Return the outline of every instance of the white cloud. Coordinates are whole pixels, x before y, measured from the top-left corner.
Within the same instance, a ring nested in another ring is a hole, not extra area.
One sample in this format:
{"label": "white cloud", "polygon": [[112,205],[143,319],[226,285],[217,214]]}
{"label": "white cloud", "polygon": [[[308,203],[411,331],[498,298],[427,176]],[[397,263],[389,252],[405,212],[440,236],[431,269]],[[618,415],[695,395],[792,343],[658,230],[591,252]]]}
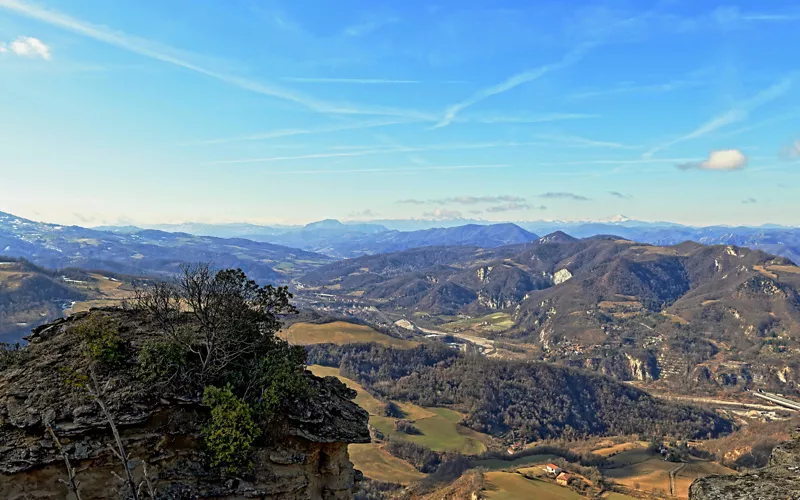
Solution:
{"label": "white cloud", "polygon": [[748,159],[739,149],[712,151],[706,160],[699,162],[694,162],[679,164],[678,168],[684,170],[697,169],[704,170],[727,171],[731,171],[743,169],[747,165]]}
{"label": "white cloud", "polygon": [[0,53],[12,53],[22,57],[37,58],[41,58],[45,60],[51,60],[52,56],[50,47],[37,38],[24,36],[20,36],[9,43],[0,43]]}
{"label": "white cloud", "polygon": [[432,211],[427,212],[423,213],[423,217],[425,217],[437,220],[442,220],[458,218],[462,218],[462,213],[456,210],[452,210],[439,208],[437,208]]}

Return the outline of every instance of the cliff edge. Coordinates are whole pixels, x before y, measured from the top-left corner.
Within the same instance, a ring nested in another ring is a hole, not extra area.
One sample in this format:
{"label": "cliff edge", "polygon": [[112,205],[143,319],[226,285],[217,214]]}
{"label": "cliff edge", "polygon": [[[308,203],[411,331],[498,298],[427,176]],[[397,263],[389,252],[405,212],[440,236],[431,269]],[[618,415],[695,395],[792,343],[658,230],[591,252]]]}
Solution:
{"label": "cliff edge", "polygon": [[772,452],[768,466],[755,472],[738,475],[720,476],[710,476],[696,480],[691,486],[689,492],[689,500],[791,500],[800,499],[800,427],[793,433],[793,440],[777,446]]}
{"label": "cliff edge", "polygon": [[[368,413],[353,403],[356,393],[333,377],[319,378],[305,372],[310,392],[286,403],[284,412],[263,433],[252,449],[250,466],[233,474],[211,466],[203,446],[203,425],[208,419],[208,408],[201,404],[202,394],[183,393],[148,382],[132,363],[107,375],[105,402],[117,426],[138,483],[143,476],[143,463],[160,499],[204,498],[321,499],[351,499],[361,477],[348,459],[347,444],[369,442]],[[46,427],[50,424],[75,469],[82,500],[123,497],[113,491],[119,484],[113,474],[123,475],[122,464],[110,449],[115,441],[110,428],[96,401],[64,382],[71,366],[85,356],[73,328],[87,319],[87,314],[80,314],[37,328],[30,337],[30,345],[15,361],[0,372],[0,498],[11,500],[42,498],[74,498],[65,483],[67,475],[63,457]],[[153,329],[146,316],[136,311],[106,310],[92,312],[113,319],[119,326],[119,332],[129,348],[134,351],[153,338]]]}

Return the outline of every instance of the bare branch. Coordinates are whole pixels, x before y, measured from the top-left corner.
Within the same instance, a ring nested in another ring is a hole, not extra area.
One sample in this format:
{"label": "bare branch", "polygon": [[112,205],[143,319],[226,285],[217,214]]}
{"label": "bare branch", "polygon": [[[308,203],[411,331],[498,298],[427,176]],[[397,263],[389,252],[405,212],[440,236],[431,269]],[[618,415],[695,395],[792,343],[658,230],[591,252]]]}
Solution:
{"label": "bare branch", "polygon": [[69,458],[60,441],[56,435],[52,427],[48,422],[47,429],[55,443],[57,448],[62,456],[68,473],[68,481],[60,478],[59,481],[66,485],[74,493],[77,500],[82,500],[79,489],[80,483],[75,480],[75,471],[72,467]]}

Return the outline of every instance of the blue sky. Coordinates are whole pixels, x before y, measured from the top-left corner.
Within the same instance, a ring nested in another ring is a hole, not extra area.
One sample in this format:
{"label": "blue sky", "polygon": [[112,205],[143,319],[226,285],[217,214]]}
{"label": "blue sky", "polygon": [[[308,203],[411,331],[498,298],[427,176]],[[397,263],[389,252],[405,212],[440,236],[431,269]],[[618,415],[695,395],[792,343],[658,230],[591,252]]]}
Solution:
{"label": "blue sky", "polygon": [[488,1],[152,0],[0,0],[0,210],[40,220],[87,225],[106,223],[219,222],[301,223],[331,217],[350,220],[465,217],[492,220],[600,219],[621,213],[633,218],[699,224],[800,224],[800,7],[794,1],[702,2],[688,0],[575,2]]}

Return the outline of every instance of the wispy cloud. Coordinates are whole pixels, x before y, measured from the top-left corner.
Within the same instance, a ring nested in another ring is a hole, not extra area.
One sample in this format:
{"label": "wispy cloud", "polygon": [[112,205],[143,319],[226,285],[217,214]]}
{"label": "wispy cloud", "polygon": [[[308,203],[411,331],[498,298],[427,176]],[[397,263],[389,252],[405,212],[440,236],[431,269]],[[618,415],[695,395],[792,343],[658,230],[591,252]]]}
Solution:
{"label": "wispy cloud", "polygon": [[784,95],[791,89],[793,82],[793,77],[788,77],[760,92],[753,97],[740,103],[735,107],[723,113],[708,120],[689,133],[654,147],[644,153],[643,158],[649,158],[659,152],[686,141],[703,137],[711,133],[730,125],[747,119],[751,112],[768,103]]}
{"label": "wispy cloud", "polygon": [[537,196],[541,198],[552,199],[569,199],[575,201],[591,201],[588,197],[567,192],[549,192],[541,194]]}
{"label": "wispy cloud", "polygon": [[551,113],[523,115],[501,114],[471,114],[467,116],[462,115],[453,120],[455,122],[468,122],[492,124],[501,123],[542,123],[560,121],[591,119],[601,118],[601,115],[584,113],[562,113],[555,112]]}
{"label": "wispy cloud", "polygon": [[34,58],[40,58],[48,61],[52,59],[51,48],[40,40],[34,37],[20,36],[8,43],[0,42],[0,54],[8,53],[23,57]]}
{"label": "wispy cloud", "polygon": [[538,146],[543,144],[538,142],[494,142],[496,143],[452,144],[447,144],[417,147],[390,147],[342,152],[330,152],[291,156],[284,156],[223,160],[205,163],[209,165],[219,165],[265,163],[328,158],[357,157],[382,154],[405,153],[432,151],[461,150],[466,150],[511,147]]}
{"label": "wispy cloud", "polygon": [[413,204],[417,205],[428,204],[456,204],[471,205],[506,202],[507,203],[520,203],[525,201],[525,198],[511,195],[501,195],[499,196],[463,196],[424,200],[418,199],[410,199],[398,200],[397,203],[402,204]]}
{"label": "wispy cloud", "polygon": [[442,166],[410,167],[383,167],[367,168],[345,169],[300,169],[276,171],[268,172],[273,175],[330,175],[353,174],[376,173],[386,173],[402,175],[409,174],[415,174],[421,172],[446,171],[472,170],[493,169],[503,169],[511,166],[511,164],[480,164],[476,165],[454,165]]}
{"label": "wispy cloud", "polygon": [[730,171],[741,170],[747,165],[748,157],[738,150],[711,151],[708,159],[700,162],[691,162],[679,164],[676,167],[682,170],[690,170],[694,169],[705,170]]}
{"label": "wispy cloud", "polygon": [[508,204],[501,205],[491,206],[485,209],[485,212],[490,213],[500,213],[514,211],[518,211],[529,210],[533,208],[540,210],[547,209],[543,206],[533,207],[529,204],[525,203],[506,203]]}
{"label": "wispy cloud", "polygon": [[102,26],[89,23],[56,11],[42,8],[20,0],[0,0],[0,8],[5,8],[19,14],[59,28],[64,29],[115,47],[194,72],[243,90],[295,103],[316,112],[330,114],[356,114],[413,117],[418,119],[433,120],[432,116],[423,112],[386,107],[364,107],[346,103],[335,103],[322,100],[279,86],[211,69],[190,61],[187,53],[161,43],[131,35]]}
{"label": "wispy cloud", "polygon": [[684,80],[675,80],[664,83],[658,84],[624,84],[607,89],[603,89],[574,93],[569,96],[570,99],[578,100],[613,95],[635,93],[654,93],[669,92],[698,85],[698,81]]}
{"label": "wispy cloud", "polygon": [[373,85],[390,84],[418,84],[422,82],[415,80],[389,79],[375,78],[336,78],[314,77],[284,77],[282,80],[300,83],[331,83]]}
{"label": "wispy cloud", "polygon": [[376,31],[383,27],[394,24],[401,20],[395,16],[384,16],[372,15],[365,19],[364,21],[347,26],[343,31],[345,35],[353,37],[359,37],[367,35]]}
{"label": "wispy cloud", "polygon": [[384,120],[382,121],[375,121],[352,123],[339,124],[312,128],[301,128],[284,129],[233,137],[227,137],[190,142],[185,145],[214,144],[220,144],[238,142],[259,141],[301,135],[308,135],[374,128],[413,123],[416,121],[412,120]]}
{"label": "wispy cloud", "polygon": [[742,201],[743,204],[754,204],[758,203],[758,200],[754,198],[750,197],[751,198],[747,198]]}
{"label": "wispy cloud", "polygon": [[604,141],[594,140],[582,137],[569,135],[543,134],[540,134],[535,137],[543,140],[557,142],[573,147],[591,147],[617,149],[639,149],[641,146],[628,145],[617,142]]}
{"label": "wispy cloud", "polygon": [[447,126],[453,122],[461,111],[480,102],[493,96],[507,92],[523,84],[534,81],[550,73],[570,66],[576,63],[584,56],[590,45],[586,44],[570,52],[557,62],[518,74],[496,85],[482,89],[466,99],[450,106],[446,109],[443,118],[435,125],[435,129]]}
{"label": "wispy cloud", "polygon": [[609,194],[614,197],[621,199],[632,199],[633,197],[632,195],[628,195],[617,191],[610,191]]}

